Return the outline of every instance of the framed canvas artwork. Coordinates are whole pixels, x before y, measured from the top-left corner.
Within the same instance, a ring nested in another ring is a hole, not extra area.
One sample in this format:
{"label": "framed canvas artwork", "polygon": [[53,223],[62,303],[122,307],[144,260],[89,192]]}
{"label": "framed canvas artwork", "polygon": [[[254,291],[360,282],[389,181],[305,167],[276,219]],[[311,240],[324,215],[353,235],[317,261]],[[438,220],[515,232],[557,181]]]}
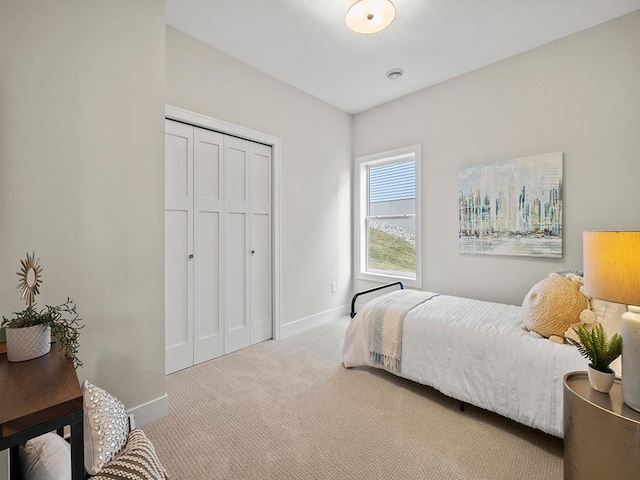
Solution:
{"label": "framed canvas artwork", "polygon": [[493,162],[465,165],[459,170],[459,253],[525,256],[557,258],[562,257],[562,222],[563,152],[550,153]]}

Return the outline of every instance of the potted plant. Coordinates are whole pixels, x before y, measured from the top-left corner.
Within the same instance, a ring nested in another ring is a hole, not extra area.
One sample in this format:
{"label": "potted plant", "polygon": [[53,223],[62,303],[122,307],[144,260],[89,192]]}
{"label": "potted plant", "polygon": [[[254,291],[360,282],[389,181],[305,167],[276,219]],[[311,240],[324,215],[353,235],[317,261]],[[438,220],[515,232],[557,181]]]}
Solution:
{"label": "potted plant", "polygon": [[65,355],[73,361],[76,368],[83,365],[77,355],[79,346],[78,339],[81,327],[75,304],[69,297],[66,302],[57,306],[46,305],[44,309],[38,311],[35,304],[28,306],[25,310],[13,313],[14,317],[10,318],[3,317],[1,327],[6,327],[7,349],[8,360],[13,362],[29,360],[47,354],[50,349],[50,340],[52,336],[59,348],[65,350]]}
{"label": "potted plant", "polygon": [[0,327],[5,327],[7,352],[7,359],[11,362],[25,361],[47,354],[50,350],[50,340],[52,336],[59,348],[65,350],[65,355],[73,361],[76,368],[82,364],[77,355],[79,345],[78,341],[79,331],[82,327],[79,323],[80,318],[76,310],[76,305],[69,297],[65,303],[55,306],[46,305],[44,309],[37,310],[34,301],[35,296],[39,291],[39,287],[42,282],[40,275],[42,270],[35,258],[35,252],[30,256],[27,252],[27,259],[22,261],[22,269],[18,274],[20,278],[18,288],[21,292],[21,298],[26,298],[27,306],[25,310],[13,313],[13,318],[4,317]]}
{"label": "potted plant", "polygon": [[610,363],[620,356],[622,352],[622,339],[620,335],[616,333],[611,339],[607,340],[607,334],[599,322],[591,331],[587,330],[584,325],[580,324],[578,330],[575,331],[579,338],[579,342],[568,337],[569,342],[574,345],[585,358],[589,359],[591,363],[588,366],[588,375],[591,386],[596,390],[603,393],[608,393],[613,385],[615,378],[615,372],[609,367]]}

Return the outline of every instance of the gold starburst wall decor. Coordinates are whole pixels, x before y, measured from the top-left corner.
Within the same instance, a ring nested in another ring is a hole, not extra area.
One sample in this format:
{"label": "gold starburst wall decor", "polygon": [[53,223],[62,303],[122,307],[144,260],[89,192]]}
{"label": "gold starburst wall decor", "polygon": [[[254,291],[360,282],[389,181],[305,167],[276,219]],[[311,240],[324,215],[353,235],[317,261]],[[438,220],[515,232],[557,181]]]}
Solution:
{"label": "gold starburst wall decor", "polygon": [[35,251],[30,256],[27,251],[27,256],[26,260],[21,260],[21,271],[16,273],[19,277],[18,289],[21,291],[21,298],[25,299],[29,309],[33,306],[35,295],[39,293],[39,288],[42,283],[41,275],[42,269],[39,264],[39,259],[35,259]]}

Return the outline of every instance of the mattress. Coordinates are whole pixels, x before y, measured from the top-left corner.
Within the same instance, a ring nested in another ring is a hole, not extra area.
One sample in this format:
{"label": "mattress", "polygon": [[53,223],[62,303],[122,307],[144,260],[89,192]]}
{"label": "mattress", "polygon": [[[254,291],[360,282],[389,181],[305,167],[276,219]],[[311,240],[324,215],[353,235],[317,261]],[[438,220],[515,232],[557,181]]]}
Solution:
{"label": "mattress", "polygon": [[[419,303],[405,314],[402,332],[401,370],[391,373],[435,388],[444,394],[470,404],[492,411],[526,425],[559,437],[563,436],[562,400],[563,396],[563,376],[570,371],[586,370],[587,362],[573,346],[534,338],[521,329],[521,307],[425,292],[424,296],[434,296],[430,300]],[[382,367],[370,359],[367,331],[377,299],[373,299],[351,321],[346,331],[343,352],[344,367],[366,366]],[[390,298],[402,291],[395,291],[378,298]]]}

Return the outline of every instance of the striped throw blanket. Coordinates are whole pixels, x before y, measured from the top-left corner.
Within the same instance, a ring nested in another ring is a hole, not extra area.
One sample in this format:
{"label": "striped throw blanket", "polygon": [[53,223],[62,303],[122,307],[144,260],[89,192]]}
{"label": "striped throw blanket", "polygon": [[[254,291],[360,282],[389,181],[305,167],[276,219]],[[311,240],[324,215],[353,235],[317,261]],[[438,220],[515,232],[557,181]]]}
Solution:
{"label": "striped throw blanket", "polygon": [[401,368],[403,324],[406,314],[413,308],[437,295],[430,292],[407,290],[400,290],[379,297],[367,303],[359,314],[368,315],[368,336],[369,358],[374,364],[394,373],[399,373]]}

